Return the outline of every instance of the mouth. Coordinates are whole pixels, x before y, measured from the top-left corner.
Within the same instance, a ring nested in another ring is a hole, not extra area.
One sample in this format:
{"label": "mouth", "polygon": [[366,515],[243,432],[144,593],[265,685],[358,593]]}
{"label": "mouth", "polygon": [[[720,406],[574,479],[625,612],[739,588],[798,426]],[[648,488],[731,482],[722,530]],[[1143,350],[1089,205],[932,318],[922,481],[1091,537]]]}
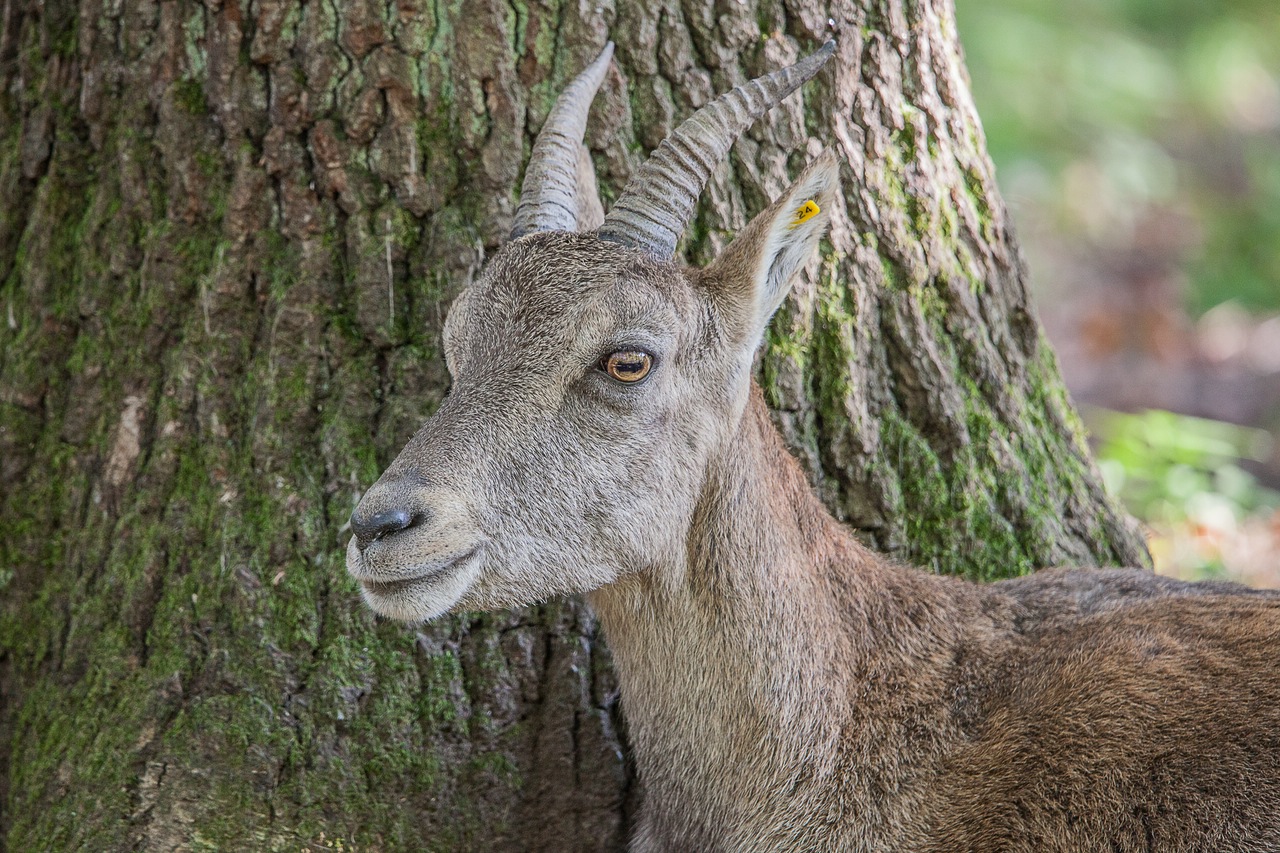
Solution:
{"label": "mouth", "polygon": [[478,544],[456,557],[451,557],[439,562],[433,561],[422,564],[416,568],[417,573],[411,577],[388,581],[360,580],[361,585],[367,594],[381,598],[396,598],[417,587],[424,586],[436,581],[455,570],[468,564],[480,555],[483,546]]}

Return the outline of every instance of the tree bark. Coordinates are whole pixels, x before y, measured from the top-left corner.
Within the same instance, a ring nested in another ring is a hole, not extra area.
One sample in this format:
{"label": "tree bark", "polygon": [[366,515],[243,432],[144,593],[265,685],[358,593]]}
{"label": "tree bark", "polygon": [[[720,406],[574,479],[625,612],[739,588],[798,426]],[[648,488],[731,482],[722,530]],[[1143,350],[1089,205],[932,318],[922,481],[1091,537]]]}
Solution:
{"label": "tree bark", "polygon": [[509,230],[522,164],[557,92],[612,37],[619,47],[586,134],[607,202],[670,129],[716,93],[794,60],[836,32],[839,54],[817,80],[752,128],[712,180],[686,242],[687,258],[704,263],[824,145],[847,161],[844,204],[827,245],[774,323],[759,372],[779,424],[829,506],[879,549],[928,568],[990,580],[1049,564],[1147,563],[1143,542],[1103,491],[1049,348],[1041,335],[969,93],[949,0],[687,2],[377,2],[8,0],[0,24],[0,580],[0,833],[10,850],[621,850],[638,797],[607,653],[592,615],[576,600],[511,613],[462,615],[416,629],[374,620],[343,569],[349,511],[447,389],[438,336],[450,298],[475,277]]}

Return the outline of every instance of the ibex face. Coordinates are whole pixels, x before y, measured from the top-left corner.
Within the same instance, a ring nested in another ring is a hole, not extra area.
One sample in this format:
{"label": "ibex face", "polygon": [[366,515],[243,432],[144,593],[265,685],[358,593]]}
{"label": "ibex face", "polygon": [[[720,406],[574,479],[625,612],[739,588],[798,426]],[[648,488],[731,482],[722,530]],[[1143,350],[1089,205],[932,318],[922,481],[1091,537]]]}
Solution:
{"label": "ibex face", "polygon": [[389,535],[362,523],[349,549],[349,568],[363,583],[366,601],[377,611],[401,619],[430,619],[457,604],[469,608],[509,608],[557,594],[593,589],[626,572],[678,554],[696,493],[698,474],[716,442],[716,428],[730,418],[738,368],[715,326],[709,300],[672,266],[590,235],[539,233],[520,238],[497,255],[482,278],[455,301],[446,325],[444,350],[454,383],[442,407],[412,440],[363,501],[355,519],[399,512],[389,522],[404,527]]}
{"label": "ibex face", "polygon": [[683,563],[685,541],[707,466],[736,426],[746,403],[752,357],[767,321],[827,227],[839,170],[828,154],[813,162],[784,196],[754,220],[715,263],[702,272],[683,269],[669,260],[710,169],[749,122],[815,73],[832,51],[829,46],[814,57],[727,94],[682,125],[645,166],[595,233],[571,233],[592,205],[574,198],[585,110],[608,65],[609,48],[564,93],[535,146],[511,242],[496,255],[480,279],[457,298],[445,323],[444,348],[453,383],[445,402],[364,497],[353,516],[347,568],[361,582],[367,603],[385,616],[411,621],[433,618],[453,608],[502,608],[597,588],[631,571]]}

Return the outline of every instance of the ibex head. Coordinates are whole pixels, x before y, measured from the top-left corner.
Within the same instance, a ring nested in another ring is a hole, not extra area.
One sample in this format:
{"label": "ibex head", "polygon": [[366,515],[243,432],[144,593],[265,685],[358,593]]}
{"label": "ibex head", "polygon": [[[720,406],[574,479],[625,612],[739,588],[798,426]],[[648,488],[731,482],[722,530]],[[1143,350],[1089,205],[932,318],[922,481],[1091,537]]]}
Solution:
{"label": "ibex head", "polygon": [[481,277],[455,300],[445,324],[444,349],[453,384],[444,402],[361,501],[353,515],[347,569],[361,582],[366,602],[380,614],[409,621],[432,619],[449,610],[511,607],[599,587],[627,574],[664,565],[683,565],[685,543],[709,464],[732,437],[748,400],[751,362],[766,325],[827,227],[838,178],[837,161],[828,152],[811,163],[783,196],[750,223],[714,263],[699,271],[672,262],[675,247],[711,171],[746,127],[817,72],[835,49],[830,41],[816,55],[726,93],[681,124],[640,169],[602,223],[582,139],[588,107],[608,67],[612,45],[563,92],[534,146],[509,244],[496,254]]}

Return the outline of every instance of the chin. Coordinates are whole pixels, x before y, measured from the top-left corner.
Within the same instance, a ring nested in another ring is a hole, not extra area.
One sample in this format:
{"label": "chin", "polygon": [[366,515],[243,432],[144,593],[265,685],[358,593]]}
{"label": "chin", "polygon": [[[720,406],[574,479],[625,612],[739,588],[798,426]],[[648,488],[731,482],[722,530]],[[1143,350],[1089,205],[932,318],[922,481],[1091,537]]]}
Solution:
{"label": "chin", "polygon": [[433,620],[455,609],[474,584],[480,570],[480,560],[473,557],[451,567],[444,572],[411,579],[384,583],[361,580],[361,593],[366,604],[375,612],[385,617],[410,624],[417,624]]}
{"label": "chin", "polygon": [[522,553],[495,553],[492,549],[489,553],[488,571],[479,575],[475,582],[461,597],[452,612],[510,610],[542,604],[549,601],[588,593],[616,580],[621,573],[603,560],[581,559],[575,561],[559,553],[545,551],[530,555]]}

